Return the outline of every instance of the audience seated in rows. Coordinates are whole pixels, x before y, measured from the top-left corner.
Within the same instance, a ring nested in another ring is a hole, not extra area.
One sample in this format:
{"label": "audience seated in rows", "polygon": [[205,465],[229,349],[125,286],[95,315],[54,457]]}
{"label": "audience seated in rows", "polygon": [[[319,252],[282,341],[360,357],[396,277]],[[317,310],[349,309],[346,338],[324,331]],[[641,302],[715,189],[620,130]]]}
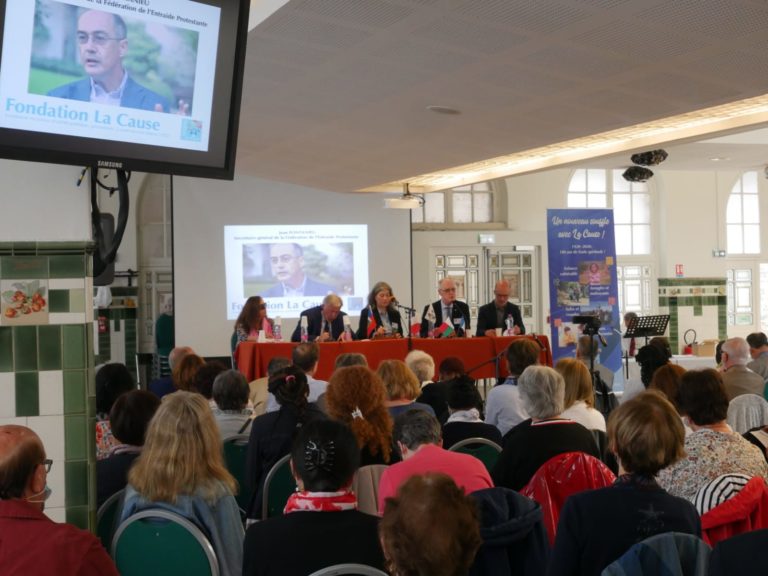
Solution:
{"label": "audience seated in rows", "polygon": [[402,360],[383,360],[378,366],[377,373],[384,384],[387,396],[386,404],[390,414],[394,418],[410,409],[420,409],[426,411],[434,416],[434,409],[427,404],[420,403],[415,401],[421,392],[420,384],[416,376],[406,365]]}
{"label": "audience seated in rows", "polygon": [[519,339],[513,341],[508,347],[506,353],[506,360],[508,367],[509,375],[504,382],[499,383],[490,390],[486,399],[486,411],[485,418],[486,422],[497,427],[503,436],[515,426],[529,418],[528,414],[522,404],[517,384],[520,376],[527,367],[538,364],[541,350],[539,345],[535,341],[528,339]]}
{"label": "audience seated in rows", "polygon": [[467,574],[481,543],[477,508],[473,500],[464,493],[449,476],[439,473],[412,476],[405,481],[396,494],[386,500],[380,531],[383,549],[391,573],[404,576],[463,576]]}
{"label": "audience seated in rows", "polygon": [[254,415],[258,416],[266,413],[269,398],[268,385],[269,380],[286,367],[291,365],[291,359],[284,357],[276,356],[269,360],[267,367],[267,376],[249,382],[249,399]]}
{"label": "audience seated in rows", "polygon": [[348,489],[359,464],[359,448],[354,436],[344,423],[328,420],[315,420],[302,427],[291,451],[291,469],[299,490],[290,496],[283,515],[252,524],[246,532],[243,573],[249,576],[275,576],[308,574],[325,567],[343,563],[356,563],[384,569],[384,561],[377,532],[379,518],[357,511],[357,497]]}
{"label": "audience seated in rows", "polygon": [[[173,376],[170,375],[151,381],[148,387],[149,391],[153,393],[160,398],[177,390],[174,384]],[[172,373],[183,357],[189,354],[194,354],[194,350],[190,347],[186,346],[179,346],[172,349],[168,357],[168,365]]]}
{"label": "audience seated in rows", "polygon": [[661,470],[658,476],[659,484],[671,494],[693,501],[698,490],[705,484],[725,473],[740,473],[768,478],[768,464],[758,449],[730,428],[726,422],[728,400],[720,373],[713,369],[687,371],[681,378],[679,393],[680,410],[693,432],[685,438],[686,456],[673,465]]}
{"label": "audience seated in rows", "polygon": [[749,350],[752,360],[747,364],[747,368],[760,375],[764,381],[768,379],[768,338],[764,332],[756,332],[748,335],[746,339],[749,346]]}
{"label": "audience seated in rows", "polygon": [[213,412],[222,439],[249,432],[248,427],[251,423],[251,411],[247,408],[249,391],[248,383],[243,375],[235,370],[226,370],[217,375],[212,388],[213,399],[216,405]]}
{"label": "audience seated in rows", "polygon": [[701,536],[701,526],[698,514],[690,502],[666,493],[653,478],[659,471],[680,459],[684,454],[683,444],[685,436],[682,424],[672,405],[659,393],[649,390],[625,402],[610,415],[607,431],[609,442],[619,461],[620,477],[613,486],[572,495],[565,503],[560,516],[552,559],[548,572],[551,576],[598,576],[603,569],[625,553],[632,545],[653,535],[665,532],[679,532]]}
{"label": "audience seated in rows", "polygon": [[164,397],[147,431],[144,449],[131,468],[120,518],[121,522],[138,512],[150,508],[160,508],[180,514],[201,528],[210,540],[217,557],[222,576],[239,576],[242,572],[242,550],[244,531],[234,494],[237,488],[236,482],[224,465],[219,433],[207,401],[199,394],[180,391]]}
{"label": "audience seated in rows", "polygon": [[483,463],[475,457],[443,449],[440,424],[434,416],[423,410],[411,409],[395,418],[394,436],[402,461],[388,467],[382,475],[379,487],[379,511],[383,512],[385,500],[395,495],[401,484],[412,476],[429,472],[441,472],[451,477],[467,494],[480,489],[492,487],[493,483]]}
{"label": "audience seated in rows", "polygon": [[442,360],[439,366],[439,381],[425,384],[422,383],[421,395],[416,400],[417,402],[430,405],[433,409],[438,420],[442,425],[447,421],[449,414],[449,409],[447,401],[449,387],[454,380],[465,375],[465,368],[463,363],[460,358],[453,356],[448,356]]}
{"label": "audience seated in rows", "polygon": [[249,483],[249,489],[254,496],[247,512],[247,517],[255,520],[261,518],[264,480],[269,471],[280,458],[290,453],[291,446],[297,429],[315,419],[326,417],[315,404],[308,402],[309,389],[306,373],[296,366],[289,366],[277,374],[269,383],[269,391],[275,398],[279,406],[279,411],[269,412],[256,418],[251,425],[246,464],[246,472]]}
{"label": "audience seated in rows", "polygon": [[727,339],[722,348],[722,359],[723,365],[722,378],[726,394],[729,401],[742,394],[754,394],[762,397],[765,389],[765,381],[763,377],[749,369],[747,365],[751,359],[749,346],[744,338],[738,337]]}
{"label": "audience seated in rows", "polygon": [[52,461],[47,458],[42,442],[35,432],[25,426],[13,425],[2,425],[0,430],[0,572],[5,575],[108,576],[119,575],[114,564],[97,538],[89,532],[66,523],[56,524],[44,514],[45,502],[50,495],[47,479]]}
{"label": "audience seated in rows", "polygon": [[[327,381],[314,379],[314,375],[317,369],[319,360],[319,348],[317,344],[313,342],[305,342],[295,346],[292,351],[292,366],[299,369],[304,372],[308,387],[308,401],[312,403],[317,403],[320,397],[325,393],[327,386]],[[279,403],[270,389],[266,412],[273,412],[280,409]]]}
{"label": "audience seated in rows", "polygon": [[595,430],[606,431],[605,417],[594,408],[594,392],[592,376],[586,366],[578,360],[570,358],[566,358],[558,361],[555,367],[564,379],[565,385],[565,392],[564,403],[565,409],[562,413],[562,417],[570,419],[580,424],[589,430]]}
{"label": "audience seated in rows", "polygon": [[469,438],[485,438],[499,445],[502,443],[502,435],[496,427],[483,421],[480,415],[481,398],[474,381],[468,376],[463,376],[451,380],[448,389],[448,403],[450,414],[442,430],[443,444],[446,448],[450,448],[456,443]]}
{"label": "audience seated in rows", "polygon": [[517,385],[522,405],[531,418],[511,429],[503,439],[503,449],[493,471],[493,478],[496,485],[518,490],[523,488],[542,464],[554,456],[566,452],[581,451],[599,459],[600,455],[598,447],[592,433],[580,424],[561,416],[564,407],[565,383],[561,375],[552,368],[544,366],[530,366],[521,374]]}
{"label": "audience seated in rows", "polygon": [[108,456],[113,446],[117,443],[113,437],[109,419],[109,414],[115,401],[120,396],[136,388],[136,383],[125,365],[118,363],[104,364],[96,373],[95,387],[97,419],[96,424],[96,459],[102,459]]}
{"label": "audience seated in rows", "polygon": [[111,495],[125,488],[129,469],[142,450],[145,440],[146,431],[152,418],[160,405],[160,399],[150,392],[139,390],[133,390],[120,396],[115,402],[110,413],[111,430],[117,444],[113,446],[107,458],[97,461],[96,468],[97,506],[101,506]]}
{"label": "audience seated in rows", "polygon": [[325,397],[328,415],[332,418],[348,425],[353,432],[360,450],[360,465],[365,466],[373,464],[389,464],[393,461],[392,420],[386,408],[384,386],[378,375],[365,366],[351,366],[336,370],[331,377]]}

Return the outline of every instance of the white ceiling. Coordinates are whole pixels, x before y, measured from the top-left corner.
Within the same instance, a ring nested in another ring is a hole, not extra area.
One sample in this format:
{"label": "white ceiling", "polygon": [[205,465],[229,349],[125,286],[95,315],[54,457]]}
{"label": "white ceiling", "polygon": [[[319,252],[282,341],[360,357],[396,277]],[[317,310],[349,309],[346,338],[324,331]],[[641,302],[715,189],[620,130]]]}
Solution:
{"label": "white ceiling", "polygon": [[[447,168],[727,103],[768,93],[768,2],[764,0],[294,0],[273,2],[276,10],[249,33],[237,160],[237,172],[329,190],[352,191]],[[664,169],[713,169],[712,157],[727,157],[716,168],[752,168],[768,164],[768,128],[752,134],[666,148],[670,154]],[[428,104],[458,108],[462,114],[449,116],[426,111]],[[600,163],[616,167],[629,165],[627,154]]]}

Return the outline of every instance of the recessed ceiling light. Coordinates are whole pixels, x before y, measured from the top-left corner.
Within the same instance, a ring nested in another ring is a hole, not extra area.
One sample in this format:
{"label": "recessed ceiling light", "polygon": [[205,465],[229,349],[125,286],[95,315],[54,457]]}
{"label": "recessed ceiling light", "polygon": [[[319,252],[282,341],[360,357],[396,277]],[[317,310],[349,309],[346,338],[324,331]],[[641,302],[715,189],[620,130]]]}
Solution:
{"label": "recessed ceiling light", "polygon": [[457,115],[461,114],[461,111],[457,109],[445,106],[435,105],[428,105],[427,109],[433,112],[442,114],[451,115]]}
{"label": "recessed ceiling light", "polygon": [[728,157],[713,157],[709,160],[714,162],[727,161],[731,159]]}

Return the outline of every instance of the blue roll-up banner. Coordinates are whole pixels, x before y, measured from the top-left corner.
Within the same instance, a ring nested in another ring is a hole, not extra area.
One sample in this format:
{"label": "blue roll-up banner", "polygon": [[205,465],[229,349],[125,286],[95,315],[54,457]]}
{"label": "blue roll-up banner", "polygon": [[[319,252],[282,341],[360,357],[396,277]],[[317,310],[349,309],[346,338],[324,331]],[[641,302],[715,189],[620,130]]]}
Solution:
{"label": "blue roll-up banner", "polygon": [[596,315],[602,323],[598,331],[607,345],[600,344],[599,362],[614,372],[620,370],[622,353],[619,310],[613,211],[608,209],[548,209],[547,213],[548,223],[548,257],[550,285],[550,322],[553,360],[575,356],[577,339],[582,335],[583,326],[572,321],[574,316]]}

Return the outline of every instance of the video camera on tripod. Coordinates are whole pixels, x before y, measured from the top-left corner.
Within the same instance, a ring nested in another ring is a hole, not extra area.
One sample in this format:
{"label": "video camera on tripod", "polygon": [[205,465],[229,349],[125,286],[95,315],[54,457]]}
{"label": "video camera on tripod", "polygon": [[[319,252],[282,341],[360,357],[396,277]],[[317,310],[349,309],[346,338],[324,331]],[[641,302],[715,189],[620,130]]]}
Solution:
{"label": "video camera on tripod", "polygon": [[572,323],[582,325],[583,334],[592,336],[597,334],[602,324],[601,320],[597,316],[589,315],[572,316]]}

